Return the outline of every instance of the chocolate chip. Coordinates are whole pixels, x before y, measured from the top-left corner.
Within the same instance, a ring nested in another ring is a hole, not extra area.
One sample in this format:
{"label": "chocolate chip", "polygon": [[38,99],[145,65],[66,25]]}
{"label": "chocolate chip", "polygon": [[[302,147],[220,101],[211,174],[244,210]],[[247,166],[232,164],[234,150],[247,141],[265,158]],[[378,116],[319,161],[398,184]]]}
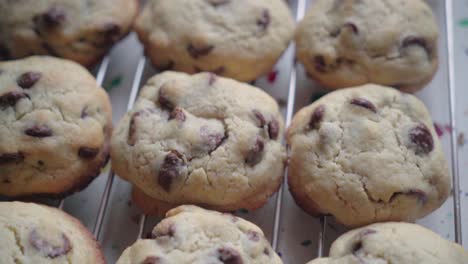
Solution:
{"label": "chocolate chip", "polygon": [[58,7],[51,7],[47,12],[42,15],[42,19],[43,19],[45,25],[49,27],[53,27],[57,26],[61,24],[65,21],[66,17],[66,15],[65,10],[62,9]]}
{"label": "chocolate chip", "polygon": [[5,46],[2,44],[0,44],[0,59],[4,59],[7,60],[11,59],[11,53],[9,49]]}
{"label": "chocolate chip", "polygon": [[270,252],[269,248],[264,248],[263,253],[268,256],[270,255]]}
{"label": "chocolate chip", "polygon": [[80,147],[78,152],[78,156],[84,159],[93,159],[96,157],[100,150],[99,148],[85,147]]}
{"label": "chocolate chip", "polygon": [[264,116],[259,110],[255,109],[253,110],[252,111],[252,112],[256,120],[257,120],[258,126],[259,127],[263,128],[266,124],[266,120]]}
{"label": "chocolate chip", "polygon": [[261,235],[257,232],[252,230],[248,230],[246,233],[248,239],[255,242],[261,241],[260,240]]}
{"label": "chocolate chip", "polygon": [[264,31],[267,29],[271,22],[271,17],[270,13],[268,9],[264,9],[261,16],[257,21],[257,25]]}
{"label": "chocolate chip", "polygon": [[9,92],[0,96],[0,106],[3,110],[4,109],[10,106],[12,107],[15,106],[18,101],[24,98],[27,98],[27,94],[26,94],[23,92],[16,91],[13,91]]}
{"label": "chocolate chip", "polygon": [[216,74],[210,72],[209,74],[208,83],[210,86],[214,84],[216,82],[217,78]]}
{"label": "chocolate chip", "polygon": [[353,23],[352,22],[348,22],[344,24],[343,27],[348,28],[352,30],[354,34],[359,34],[359,30],[357,26]]}
{"label": "chocolate chip", "polygon": [[425,39],[421,37],[411,36],[409,36],[405,38],[402,43],[402,47],[404,48],[415,45],[422,47],[425,50],[429,57],[432,57],[433,53],[433,50]]}
{"label": "chocolate chip", "polygon": [[29,128],[24,131],[25,134],[32,137],[43,138],[52,136],[52,131],[48,126],[44,125],[34,125],[34,126]]}
{"label": "chocolate chip", "polygon": [[161,72],[171,70],[174,68],[175,64],[173,60],[169,60],[166,64],[155,66],[157,69],[157,70]]}
{"label": "chocolate chip", "polygon": [[365,108],[375,113],[377,112],[377,110],[374,104],[368,100],[363,98],[353,98],[350,102],[350,104]]}
{"label": "chocolate chip", "polygon": [[419,155],[424,155],[429,153],[433,150],[434,146],[433,138],[431,133],[429,129],[427,128],[425,124],[421,123],[419,125],[413,128],[409,131],[409,137],[412,143],[415,143],[410,147],[413,148],[416,154]]}
{"label": "chocolate chip", "polygon": [[102,32],[105,36],[105,37],[108,41],[109,42],[113,42],[118,40],[120,36],[122,30],[121,30],[120,26],[114,23],[108,23],[106,24],[105,24],[102,30]]}
{"label": "chocolate chip", "polygon": [[80,117],[83,119],[87,117],[88,116],[87,109],[88,111],[88,106],[86,106],[82,109]]}
{"label": "chocolate chip", "polygon": [[193,59],[197,59],[200,57],[205,56],[212,52],[214,48],[214,46],[213,45],[209,45],[202,47],[196,47],[191,43],[187,46],[187,50],[191,57],[195,58]]}
{"label": "chocolate chip", "polygon": [[204,142],[206,142],[206,145],[208,145],[208,153],[210,154],[218,148],[228,137],[226,134],[220,133],[214,133],[210,131],[208,126],[202,126],[200,129],[200,135]]}
{"label": "chocolate chip", "polygon": [[218,253],[219,257],[218,258],[222,263],[227,264],[243,264],[243,262],[241,256],[236,250],[231,248],[224,247],[218,249]]}
{"label": "chocolate chip", "polygon": [[70,241],[66,235],[62,233],[61,238],[62,236],[62,245],[58,246],[53,245],[48,241],[44,238],[40,236],[38,232],[34,229],[29,236],[29,243],[44,256],[48,257],[53,259],[67,254],[72,248]]}
{"label": "chocolate chip", "polygon": [[363,246],[362,241],[358,241],[352,246],[352,250],[353,254],[357,253],[358,251],[362,249]]}
{"label": "chocolate chip", "polygon": [[187,119],[186,118],[185,114],[181,108],[177,107],[169,114],[169,120],[173,120],[174,119],[178,121],[183,122]]}
{"label": "chocolate chip", "polygon": [[316,108],[315,109],[310,119],[309,124],[309,128],[312,129],[318,129],[319,125],[323,119],[325,112],[325,106],[321,105]]}
{"label": "chocolate chip", "polygon": [[131,146],[134,146],[136,142],[135,134],[136,132],[136,119],[141,115],[141,111],[140,111],[133,113],[130,119],[129,130],[127,140],[127,144]]}
{"label": "chocolate chip", "polygon": [[327,71],[326,63],[325,60],[324,56],[320,55],[318,55],[313,58],[313,60],[314,66],[317,72],[324,73]]}
{"label": "chocolate chip", "polygon": [[161,107],[167,110],[172,111],[175,107],[175,106],[168,98],[165,92],[164,87],[165,86],[162,86],[159,91],[158,96],[158,102]]}
{"label": "chocolate chip", "polygon": [[274,139],[274,140],[278,138],[279,130],[279,123],[275,118],[268,123],[268,132],[270,139]]}
{"label": "chocolate chip", "polygon": [[181,167],[185,165],[185,163],[180,153],[174,150],[173,150],[167,154],[161,167],[158,176],[158,183],[166,192],[170,192],[173,180],[179,177]]}
{"label": "chocolate chip", "polygon": [[0,165],[12,163],[16,163],[15,164],[22,162],[24,159],[24,154],[21,152],[17,152],[15,153],[4,153],[0,154]]}
{"label": "chocolate chip", "polygon": [[143,262],[140,263],[142,264],[159,264],[161,263],[161,259],[159,257],[153,256],[149,256],[145,258]]}
{"label": "chocolate chip", "polygon": [[40,72],[26,72],[19,76],[17,80],[17,84],[22,88],[27,89],[31,88],[33,85],[41,79],[42,75]]}
{"label": "chocolate chip", "polygon": [[215,7],[226,4],[230,2],[230,0],[206,0],[209,4]]}
{"label": "chocolate chip", "polygon": [[158,238],[166,236],[171,237],[173,237],[175,234],[175,229],[174,225],[171,224],[166,230],[161,230],[159,229],[152,233],[152,238]]}
{"label": "chocolate chip", "polygon": [[263,140],[259,137],[258,136],[253,147],[251,147],[248,152],[246,158],[245,162],[250,166],[254,166],[260,162],[263,156],[264,144]]}
{"label": "chocolate chip", "polygon": [[425,204],[426,203],[428,199],[426,193],[419,189],[410,189],[410,190],[403,192],[397,192],[393,193],[389,200],[390,203],[399,196],[403,195],[408,196],[412,196],[416,198],[421,204]]}

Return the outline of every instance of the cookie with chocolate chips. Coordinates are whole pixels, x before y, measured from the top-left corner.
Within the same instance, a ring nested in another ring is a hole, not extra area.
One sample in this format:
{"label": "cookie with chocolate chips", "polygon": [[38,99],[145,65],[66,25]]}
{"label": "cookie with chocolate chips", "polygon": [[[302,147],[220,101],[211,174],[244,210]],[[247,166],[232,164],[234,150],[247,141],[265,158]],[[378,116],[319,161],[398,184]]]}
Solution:
{"label": "cookie with chocolate chips", "polygon": [[101,168],[106,164],[109,154],[108,143],[112,129],[110,100],[104,90],[100,88],[91,74],[81,66],[73,62],[57,58],[37,56],[9,62],[0,62],[0,195],[15,197],[37,195],[61,197],[85,187],[95,176],[99,175]]}
{"label": "cookie with chocolate chips", "polygon": [[42,264],[63,263],[83,263],[104,264],[105,261],[99,245],[92,235],[78,220],[58,209],[33,203],[11,202],[0,202],[0,240],[1,248],[0,255],[1,263],[5,264],[28,263]]}
{"label": "cookie with chocolate chips", "polygon": [[206,210],[198,207],[185,205],[173,209],[167,213],[165,218],[153,229],[151,239],[141,239],[125,250],[116,264],[131,264],[135,263],[150,264],[168,263],[187,264],[197,263],[230,264],[279,264],[283,263],[271,246],[260,228],[250,222],[229,214]]}
{"label": "cookie with chocolate chips", "polygon": [[431,9],[424,0],[359,0],[316,0],[313,4],[304,19],[299,25],[296,33],[297,51],[296,57],[304,66],[309,75],[315,80],[329,88],[335,89],[361,85],[368,83],[374,83],[394,87],[409,92],[414,92],[422,88],[431,81],[438,67],[438,29],[436,20]]}
{"label": "cookie with chocolate chips", "polygon": [[30,0],[8,1],[0,1],[0,61],[21,58],[33,55],[49,55],[61,57],[75,61],[86,66],[90,66],[95,63],[109,51],[113,44],[128,34],[138,10],[138,0],[89,0],[85,1],[71,0],[58,1],[54,0]]}
{"label": "cookie with chocolate chips", "polygon": [[191,75],[169,71],[152,77],[143,88],[134,108],[124,116],[117,126],[111,140],[111,149],[112,165],[117,175],[135,184],[134,200],[146,213],[163,215],[169,208],[183,204],[196,204],[223,211],[230,211],[243,208],[254,209],[262,206],[272,194],[276,192],[282,181],[285,157],[285,150],[280,141],[283,133],[283,121],[276,101],[260,89],[210,73]]}
{"label": "cookie with chocolate chips", "polygon": [[375,224],[358,229],[350,231],[341,236],[332,244],[329,257],[317,259],[310,262],[307,264],[374,264],[381,263],[404,264],[440,264],[444,263],[457,264],[463,264],[468,263],[468,252],[459,245],[447,240],[430,230],[418,225],[414,224],[399,222],[388,222],[390,223]]}
{"label": "cookie with chocolate chips", "polygon": [[193,73],[206,71],[241,81],[249,82],[270,71],[293,37],[294,31],[294,22],[287,6],[283,0],[160,0],[149,1],[136,21],[135,28],[145,48],[146,53],[150,58],[154,65],[162,71],[171,70]]}
{"label": "cookie with chocolate chips", "polygon": [[289,166],[289,188],[298,205],[310,214],[317,215],[332,215],[340,222],[348,226],[360,226],[374,222],[391,221],[413,221],[426,215],[441,206],[449,195],[450,179],[447,163],[429,113],[424,104],[415,97],[398,91],[392,88],[375,85],[367,85],[332,92],[297,113],[288,129],[287,141],[291,148]]}

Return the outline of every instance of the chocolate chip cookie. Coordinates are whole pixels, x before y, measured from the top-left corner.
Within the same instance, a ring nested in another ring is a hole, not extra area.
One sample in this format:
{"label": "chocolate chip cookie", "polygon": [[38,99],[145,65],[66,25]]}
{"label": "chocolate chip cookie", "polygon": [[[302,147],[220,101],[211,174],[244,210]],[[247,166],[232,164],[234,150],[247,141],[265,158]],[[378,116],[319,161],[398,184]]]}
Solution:
{"label": "chocolate chip cookie", "polygon": [[110,103],[106,92],[100,88],[91,74],[81,66],[73,62],[51,57],[41,57],[37,56],[9,62],[0,62],[0,195],[15,196],[43,195],[47,196],[60,197],[85,187],[100,171],[107,161],[109,151],[108,144],[112,128]]}
{"label": "chocolate chip cookie", "polygon": [[60,1],[54,0],[18,0],[14,1],[4,0],[0,2],[0,60],[6,60],[26,57],[33,55],[51,55],[73,60],[87,66],[94,64],[120,39],[128,33],[137,13],[138,5],[138,0],[64,0]]}
{"label": "chocolate chip cookie", "polygon": [[251,81],[270,70],[288,45],[294,34],[294,22],[286,4],[281,0],[161,0],[157,1],[149,1],[135,23],[135,28],[145,47],[145,52],[151,59],[154,65],[161,70],[173,70],[191,73],[206,71],[243,81]]}
{"label": "chocolate chip cookie", "polygon": [[448,241],[431,231],[421,226],[414,224],[389,222],[391,223],[376,224],[351,231],[338,238],[332,245],[328,258],[315,259],[307,264],[360,264],[367,263],[418,264],[422,263],[427,264],[440,264],[444,263],[457,264],[463,264],[468,263],[468,253],[459,245]]}
{"label": "chocolate chip cookie", "polygon": [[104,264],[105,260],[101,252],[100,247],[92,235],[78,220],[60,210],[50,207],[31,203],[13,202],[0,202],[0,258],[2,264],[32,263],[37,264],[68,263],[83,263]]}
{"label": "chocolate chip cookie", "polygon": [[210,263],[240,264],[244,263],[259,264],[281,264],[282,262],[276,253],[272,249],[260,228],[247,221],[230,214],[224,214],[217,212],[205,210],[195,206],[180,206],[168,212],[165,219],[160,222],[153,230],[151,239],[145,239],[139,240],[133,245],[124,251],[117,264],[149,263],[175,263],[179,264]]}
{"label": "chocolate chip cookie", "polygon": [[134,184],[144,195],[138,195],[136,201],[147,213],[161,214],[169,208],[182,204],[196,204],[223,211],[229,211],[243,208],[254,209],[263,205],[272,194],[276,192],[282,181],[285,157],[285,150],[280,141],[283,131],[283,121],[275,100],[259,89],[230,79],[219,77],[212,73],[201,73],[192,76],[184,73],[165,72],[150,79],[143,88],[134,108],[124,116],[117,126],[111,140],[112,167],[118,175]]}
{"label": "chocolate chip cookie", "polygon": [[291,148],[289,168],[289,187],[298,205],[311,214],[331,214],[340,222],[348,226],[358,226],[381,221],[411,221],[426,215],[441,206],[449,194],[450,178],[446,161],[428,111],[421,101],[411,95],[402,93],[394,89],[377,85],[366,85],[332,92],[299,111],[295,116],[287,134],[287,140]]}
{"label": "chocolate chip cookie", "polygon": [[327,87],[334,89],[373,83],[394,87],[409,92],[415,91],[420,89],[430,82],[438,67],[438,53],[437,49],[438,29],[437,24],[431,9],[423,0],[383,0],[379,1],[371,0],[316,0],[300,24],[296,33],[297,51],[297,57],[311,77]]}

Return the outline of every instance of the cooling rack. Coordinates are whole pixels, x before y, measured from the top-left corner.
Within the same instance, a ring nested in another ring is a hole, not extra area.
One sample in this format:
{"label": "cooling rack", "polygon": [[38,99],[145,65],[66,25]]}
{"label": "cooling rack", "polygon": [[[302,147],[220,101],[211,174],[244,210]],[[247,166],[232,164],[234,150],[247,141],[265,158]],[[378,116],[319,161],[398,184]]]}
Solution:
{"label": "cooling rack", "polygon": [[[122,251],[137,239],[145,236],[160,219],[145,216],[131,202],[130,196],[131,188],[130,184],[118,178],[108,166],[101,176],[82,192],[60,201],[46,200],[39,201],[59,207],[79,218],[93,233],[102,244],[109,263],[114,263]],[[254,212],[240,211],[235,214],[254,222],[260,226],[270,240],[274,249],[280,253],[285,263],[304,263],[318,256],[325,256],[332,241],[346,230],[327,216],[316,218],[306,215],[292,201],[285,182],[277,194],[271,198],[265,207]],[[95,71],[96,80],[101,85],[108,81],[106,86],[121,82],[120,89],[110,91],[114,115],[114,124],[128,110],[132,108],[140,88],[149,77],[156,73],[149,62],[142,53],[142,48],[135,36],[131,35],[114,49],[110,55],[104,58]],[[440,68],[433,82],[421,92],[417,93],[418,97],[423,100],[430,110],[434,119],[456,128],[456,95],[454,69],[454,33],[451,23],[453,15],[453,0],[440,1],[436,0],[428,0],[438,18],[441,35],[439,43]],[[287,126],[290,124],[293,114],[302,107],[310,103],[310,98],[323,91],[319,86],[307,79],[301,66],[294,62],[294,44],[291,44],[271,74],[256,81],[255,85],[260,87],[277,99],[282,107]],[[456,129],[452,129],[446,137],[441,138],[443,147],[451,166],[453,190],[451,198],[437,211],[418,222],[430,228],[449,239],[462,243],[462,231],[458,150]],[[301,19],[312,0],[292,0],[288,2],[297,21]],[[119,79],[118,75],[125,76],[125,81]],[[275,84],[271,83],[271,79],[276,79]]]}

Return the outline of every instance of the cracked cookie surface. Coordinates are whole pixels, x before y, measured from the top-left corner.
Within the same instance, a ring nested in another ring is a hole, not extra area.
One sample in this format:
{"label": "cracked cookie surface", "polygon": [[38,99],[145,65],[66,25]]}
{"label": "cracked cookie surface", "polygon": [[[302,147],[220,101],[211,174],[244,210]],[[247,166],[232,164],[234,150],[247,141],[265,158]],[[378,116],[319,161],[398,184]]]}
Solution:
{"label": "cracked cookie surface", "polygon": [[304,66],[311,77],[327,87],[335,89],[372,83],[395,87],[405,91],[415,91],[420,89],[431,80],[438,67],[438,53],[437,49],[438,31],[437,24],[431,9],[423,0],[383,0],[379,1],[371,0],[319,0],[314,2],[304,19],[299,25],[296,33],[297,51],[297,57]]}
{"label": "cracked cookie surface", "polygon": [[254,209],[263,205],[266,201],[279,187],[283,174],[285,155],[285,150],[280,141],[283,130],[283,121],[276,101],[261,90],[249,85],[217,76],[212,73],[201,73],[192,76],[184,73],[166,72],[155,76],[143,87],[135,106],[118,124],[112,137],[111,148],[112,166],[117,174],[135,185],[148,196],[155,199],[154,204],[159,202],[175,205],[188,203],[201,205],[219,210],[229,211],[243,208]]}
{"label": "cracked cookie surface", "polygon": [[243,81],[251,81],[270,71],[293,37],[294,31],[294,22],[287,6],[282,0],[160,0],[149,1],[136,21],[135,27],[140,39],[146,47],[146,52],[156,67],[162,70],[172,70],[190,73],[196,73],[205,71]]}
{"label": "cracked cookie surface", "polygon": [[387,263],[398,264],[443,264],[447,263],[454,264],[461,264],[468,263],[468,253],[459,245],[446,240],[437,234],[421,226],[414,224],[389,222],[391,223],[376,224],[350,231],[341,236],[333,243],[330,251],[329,258],[324,258],[313,260],[307,264],[383,264]]}
{"label": "cracked cookie surface", "polygon": [[100,171],[107,161],[109,150],[108,144],[112,128],[110,103],[106,92],[98,86],[92,75],[81,66],[76,63],[56,58],[39,56],[8,62],[0,62],[0,194],[8,196],[27,196],[31,195],[62,196],[85,187]]}
{"label": "cracked cookie surface", "polygon": [[168,212],[165,219],[160,222],[153,230],[151,239],[141,239],[124,251],[117,264],[152,263],[205,264],[203,263],[222,264],[282,264],[281,259],[271,247],[260,228],[250,222],[229,214],[205,210],[195,206],[180,206]]}
{"label": "cracked cookie surface", "polygon": [[127,34],[137,13],[138,1],[134,0],[47,0],[38,1],[34,0],[2,0],[0,4],[0,60],[5,60],[21,58],[33,55],[51,55],[73,60],[87,66],[94,64],[111,48],[113,44]]}
{"label": "cracked cookie surface", "polygon": [[291,148],[289,167],[289,188],[299,206],[311,214],[331,214],[340,222],[348,226],[358,226],[381,221],[411,221],[424,216],[441,206],[449,195],[450,179],[447,164],[431,119],[426,107],[414,96],[402,93],[392,88],[375,85],[366,85],[333,92],[299,111],[295,116],[287,134],[287,140]]}
{"label": "cracked cookie surface", "polygon": [[101,252],[100,247],[91,234],[78,220],[60,210],[50,207],[31,203],[13,202],[0,202],[0,258],[2,264],[27,264],[31,263],[38,264],[68,263],[66,264],[83,263],[104,264],[105,260]]}

